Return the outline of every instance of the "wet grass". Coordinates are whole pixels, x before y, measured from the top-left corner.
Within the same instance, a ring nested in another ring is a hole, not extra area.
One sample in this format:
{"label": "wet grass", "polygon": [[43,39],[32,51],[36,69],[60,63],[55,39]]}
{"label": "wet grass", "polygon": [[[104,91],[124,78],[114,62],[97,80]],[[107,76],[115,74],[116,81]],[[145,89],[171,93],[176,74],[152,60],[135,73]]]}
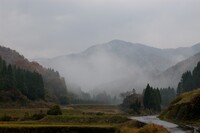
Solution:
{"label": "wet grass", "polygon": [[118,130],[117,125],[125,122],[128,121],[127,117],[125,113],[119,110],[117,106],[113,106],[99,105],[98,106],[92,105],[80,105],[82,106],[75,105],[77,106],[72,106],[62,107],[62,115],[53,116],[49,115],[47,115],[43,118],[39,120],[34,120],[24,119],[25,117],[40,113],[41,112],[46,113],[48,109],[46,108],[32,108],[10,109],[0,109],[0,118],[5,117],[5,115],[16,119],[10,119],[13,121],[1,121],[0,124],[0,132],[6,132],[4,133],[11,132],[35,132],[33,133],[40,132],[50,132],[50,133],[54,131],[59,132],[94,132],[96,133],[101,132],[111,133],[118,132]]}
{"label": "wet grass", "polygon": [[[139,127],[136,121],[130,120],[126,117],[129,115],[120,110],[117,106],[103,105],[76,105],[72,106],[62,107],[62,115],[54,116],[47,115],[43,118],[39,120],[35,120],[23,119],[27,114],[30,116],[36,114],[40,112],[46,113],[47,108],[32,108],[26,109],[28,108],[16,109],[0,109],[0,118],[6,115],[16,118],[15,121],[0,121],[0,132],[4,133],[11,132],[16,132],[23,133],[27,132],[32,133],[39,133],[43,132],[54,133],[62,132],[73,133],[87,132],[88,133],[92,132],[99,133],[139,133],[140,129],[141,131],[143,127]],[[148,128],[150,131],[154,129]]]}

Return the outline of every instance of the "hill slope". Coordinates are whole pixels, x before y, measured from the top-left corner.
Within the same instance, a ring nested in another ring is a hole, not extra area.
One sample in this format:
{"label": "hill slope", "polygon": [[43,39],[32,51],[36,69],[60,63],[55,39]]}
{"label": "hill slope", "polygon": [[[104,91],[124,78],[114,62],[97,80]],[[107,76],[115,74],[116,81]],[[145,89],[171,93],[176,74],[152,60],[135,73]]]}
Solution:
{"label": "hill slope", "polygon": [[180,122],[184,122],[186,123],[188,121],[196,123],[197,122],[200,120],[200,114],[199,116],[200,108],[200,89],[198,89],[196,90],[184,93],[179,96],[174,100],[172,102],[169,108],[160,115],[160,117],[164,119],[176,121]]}
{"label": "hill slope", "polygon": [[157,81],[153,83],[155,84],[154,85],[158,87],[165,87],[170,86],[176,88],[177,88],[178,84],[178,83],[181,79],[182,74],[188,70],[188,71],[192,71],[200,60],[200,53],[197,54],[186,59],[169,68],[165,71],[156,77],[154,81]]}
{"label": "hill slope", "polygon": [[36,62],[30,62],[24,57],[17,52],[8,48],[0,46],[0,55],[2,59],[6,61],[7,64],[15,65],[16,67],[27,70],[31,72],[37,72],[41,74],[43,79],[45,91],[45,99],[46,101],[62,103],[64,104],[67,103],[67,89],[66,87],[64,78],[60,77],[59,73],[54,71],[53,69],[46,69]]}

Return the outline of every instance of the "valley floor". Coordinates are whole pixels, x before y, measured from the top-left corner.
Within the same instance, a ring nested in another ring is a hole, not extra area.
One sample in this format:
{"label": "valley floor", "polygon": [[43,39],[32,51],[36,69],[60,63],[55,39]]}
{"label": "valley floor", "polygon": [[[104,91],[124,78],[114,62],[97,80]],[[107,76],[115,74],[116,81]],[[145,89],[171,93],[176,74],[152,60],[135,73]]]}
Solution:
{"label": "valley floor", "polygon": [[[105,105],[71,105],[73,106],[62,107],[62,115],[53,116],[51,115],[46,115],[47,108],[32,108],[10,109],[0,109],[0,133],[15,132],[23,133],[28,132],[35,133],[46,132],[50,133],[57,132],[57,133],[62,132],[74,132],[78,133],[87,132],[92,132],[99,133],[97,132],[112,133],[145,133],[148,131],[150,131],[166,133],[169,132],[161,126],[153,125],[141,125],[136,121],[128,119],[128,114],[120,110],[117,106]],[[46,114],[42,117],[40,117],[41,114]]]}

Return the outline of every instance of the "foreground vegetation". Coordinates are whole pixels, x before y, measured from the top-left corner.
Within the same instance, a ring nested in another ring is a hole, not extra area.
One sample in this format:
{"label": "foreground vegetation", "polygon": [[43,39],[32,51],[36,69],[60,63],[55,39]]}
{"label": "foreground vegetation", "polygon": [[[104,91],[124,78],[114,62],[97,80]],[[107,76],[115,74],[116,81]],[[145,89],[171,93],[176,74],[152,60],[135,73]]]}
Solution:
{"label": "foreground vegetation", "polygon": [[126,122],[120,125],[120,129],[119,127],[120,133],[169,133],[169,131],[161,126],[153,124],[148,124],[148,125],[135,121],[130,121]]}
{"label": "foreground vegetation", "polygon": [[[157,126],[142,126],[135,121],[127,119],[128,115],[120,110],[117,106],[98,105],[77,105],[75,106],[62,107],[62,115],[47,115],[46,112],[48,112],[48,108],[24,109],[0,109],[0,120],[1,118],[0,127],[0,132],[6,133],[9,132],[17,132],[22,133],[29,132],[33,133],[42,132],[56,133],[57,132],[77,132],[81,132],[110,133],[138,133],[142,133],[143,130],[154,131],[154,128],[157,128],[156,131],[165,131],[165,129],[161,127]],[[38,116],[36,120],[34,116]],[[7,117],[9,119],[4,119]]]}
{"label": "foreground vegetation", "polygon": [[200,89],[198,89],[196,90],[184,93],[179,96],[174,100],[172,102],[169,108],[160,115],[160,118],[170,121],[173,121],[180,124],[191,124],[199,126],[200,124],[200,120],[199,122],[200,116],[199,114],[200,110]]}

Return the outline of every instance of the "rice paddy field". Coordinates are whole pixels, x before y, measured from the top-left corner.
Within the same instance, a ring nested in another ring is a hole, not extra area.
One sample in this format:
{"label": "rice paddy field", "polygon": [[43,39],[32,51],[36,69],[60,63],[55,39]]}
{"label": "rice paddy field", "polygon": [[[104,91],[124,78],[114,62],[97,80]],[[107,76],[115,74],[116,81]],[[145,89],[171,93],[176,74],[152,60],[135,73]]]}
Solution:
{"label": "rice paddy field", "polygon": [[52,133],[91,133],[133,133],[138,132],[142,129],[136,121],[130,120],[126,117],[129,115],[120,110],[117,106],[105,105],[73,105],[67,106],[62,107],[62,115],[46,115],[48,108],[32,108],[4,109],[0,109],[0,132],[3,133],[28,133],[26,132],[33,133],[47,133],[45,132]]}

